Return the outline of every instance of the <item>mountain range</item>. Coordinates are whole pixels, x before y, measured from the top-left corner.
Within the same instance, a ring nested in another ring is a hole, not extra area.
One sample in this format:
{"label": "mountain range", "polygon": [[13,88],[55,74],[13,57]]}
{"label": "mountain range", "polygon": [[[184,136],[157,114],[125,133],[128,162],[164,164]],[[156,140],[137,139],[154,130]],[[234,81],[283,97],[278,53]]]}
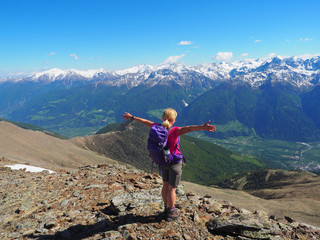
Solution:
{"label": "mountain range", "polygon": [[[109,124],[120,121],[122,112],[128,111],[136,115],[158,121],[163,108],[170,106],[176,108],[179,114],[177,124],[200,124],[210,119],[224,130],[211,133],[210,137],[246,136],[251,135],[274,139],[283,139],[293,141],[319,141],[319,102],[319,57],[305,60],[294,58],[249,61],[238,63],[205,64],[193,67],[176,64],[155,67],[143,66],[121,71],[105,71],[51,70],[22,78],[8,79],[0,83],[0,117],[11,119],[11,124],[0,118],[0,161],[4,195],[1,207],[5,221],[0,223],[4,237],[13,238],[83,238],[83,234],[94,239],[116,236],[128,236],[132,233],[143,234],[147,232],[151,236],[160,229],[165,229],[170,237],[171,227],[156,222],[147,214],[156,214],[162,206],[146,203],[141,209],[126,196],[135,197],[160,185],[159,176],[138,171],[127,164],[146,169],[147,158],[144,152],[147,134],[145,126],[129,121],[119,124]],[[206,191],[201,199],[190,193],[183,195],[189,197],[180,206],[183,211],[183,217],[180,223],[191,232],[185,232],[179,226],[180,238],[200,239],[206,228],[200,228],[198,236],[190,237],[191,233],[205,224],[203,210],[217,216],[233,227],[231,235],[237,237],[233,231],[239,231],[239,223],[234,224],[233,220],[238,219],[245,228],[244,233],[256,228],[247,224],[245,215],[262,223],[278,227],[271,231],[273,237],[319,236],[318,232],[299,224],[294,219],[318,226],[319,212],[319,177],[312,174],[279,170],[259,170],[249,173],[240,172],[265,167],[263,160],[244,154],[240,155],[208,142],[185,135],[181,140],[181,148],[186,157],[190,160],[184,169],[183,179],[209,185],[216,183],[208,180],[219,179],[221,186],[234,188],[238,191],[216,189],[184,182],[190,191]],[[56,138],[54,133],[34,126],[37,131],[26,130],[16,126],[14,121],[31,123],[63,133],[69,128],[78,133],[84,128],[87,134],[106,126],[95,135],[66,139]],[[58,175],[40,174],[28,174],[22,170],[16,173],[1,165],[18,162],[35,165],[57,170]],[[211,201],[220,198],[248,207],[254,214],[222,202],[221,210]],[[125,210],[115,211],[117,200],[125,203]],[[202,205],[187,206],[196,199]],[[277,220],[280,214],[285,217],[285,224]],[[265,215],[258,209],[263,209],[272,216]],[[226,178],[233,173],[241,174]],[[222,216],[229,215],[232,221]],[[229,235],[223,231],[224,238]]]}
{"label": "mountain range", "polygon": [[274,76],[273,81],[277,79],[282,82],[286,81],[295,86],[300,87],[311,87],[317,85],[319,82],[320,56],[304,59],[297,57],[289,57],[285,58],[279,56],[267,59],[247,59],[242,61],[229,63],[227,62],[213,63],[209,63],[192,66],[176,63],[164,64],[156,66],[146,65],[140,65],[130,68],[122,70],[105,70],[101,69],[81,70],[77,70],[73,69],[63,70],[56,68],[41,72],[34,73],[29,76],[17,77],[12,77],[2,80],[14,82],[23,81],[44,82],[48,83],[58,81],[69,82],[69,86],[75,82],[85,81],[90,82],[104,81],[105,84],[113,86],[126,86],[130,88],[140,85],[142,83],[148,83],[151,87],[162,81],[174,80],[178,85],[189,87],[193,84],[195,76],[198,76],[200,82],[204,83],[203,79],[206,78],[210,81],[228,81],[231,79],[248,82],[253,86],[258,87],[264,83],[270,76]]}
{"label": "mountain range", "polygon": [[159,113],[166,107],[177,108],[179,124],[199,124],[211,119],[213,123],[227,126],[234,122],[239,123],[241,127],[223,132],[218,132],[213,136],[222,137],[256,134],[261,137],[271,139],[279,139],[291,141],[316,141],[320,139],[320,93],[320,56],[307,59],[303,59],[296,57],[247,60],[233,63],[210,63],[193,66],[188,66],[176,63],[156,66],[142,65],[119,71],[109,71],[101,69],[88,71],[52,69],[27,76],[6,79],[0,82],[0,116],[11,120],[35,124],[68,136],[91,134],[103,126],[121,120],[121,114],[126,111],[138,116],[150,118],[155,121],[159,121]]}

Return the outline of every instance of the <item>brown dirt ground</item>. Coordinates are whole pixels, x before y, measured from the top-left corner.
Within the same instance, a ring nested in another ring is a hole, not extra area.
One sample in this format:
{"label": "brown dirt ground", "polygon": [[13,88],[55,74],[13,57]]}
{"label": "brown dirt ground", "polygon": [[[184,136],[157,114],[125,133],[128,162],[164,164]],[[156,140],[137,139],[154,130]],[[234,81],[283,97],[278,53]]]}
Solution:
{"label": "brown dirt ground", "polygon": [[58,168],[78,168],[79,166],[102,163],[112,163],[116,161],[98,154],[91,151],[80,148],[68,140],[59,139],[48,135],[42,132],[22,129],[13,124],[4,121],[0,121],[0,157],[4,157],[22,164],[29,164],[54,170]]}
{"label": "brown dirt ground", "polygon": [[271,194],[276,199],[265,199],[254,196],[246,192],[242,191],[226,189],[221,189],[199,185],[188,182],[183,182],[187,190],[203,197],[205,194],[209,194],[214,198],[227,201],[241,208],[243,208],[253,212],[256,211],[263,211],[278,218],[283,218],[285,215],[295,219],[296,221],[308,224],[320,228],[320,182],[287,186],[280,189],[272,189],[260,190],[260,192],[267,192],[269,197]]}

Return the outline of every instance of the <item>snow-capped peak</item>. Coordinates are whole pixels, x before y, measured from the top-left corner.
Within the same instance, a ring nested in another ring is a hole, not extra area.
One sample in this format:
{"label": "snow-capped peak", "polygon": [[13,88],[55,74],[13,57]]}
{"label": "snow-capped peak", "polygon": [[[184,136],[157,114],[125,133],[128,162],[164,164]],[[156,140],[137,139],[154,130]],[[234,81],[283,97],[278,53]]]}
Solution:
{"label": "snow-capped peak", "polygon": [[64,75],[66,74],[66,70],[62,70],[58,68],[54,68],[46,71],[36,73],[32,76],[30,77],[35,80],[40,78],[40,77],[44,75],[48,76],[49,79],[52,80],[56,79],[58,76]]}
{"label": "snow-capped peak", "polygon": [[119,75],[132,74],[138,73],[149,72],[153,71],[155,68],[153,66],[149,65],[144,65],[144,64],[142,65],[138,65],[127,69],[119,70],[114,71],[115,73]]}
{"label": "snow-capped peak", "polygon": [[40,80],[38,79],[44,78],[48,81],[52,81],[59,80],[63,79],[68,76],[73,76],[75,75],[83,77],[88,79],[92,79],[97,73],[105,72],[105,70],[103,69],[95,69],[83,70],[71,69],[63,70],[58,68],[55,68],[41,72],[36,73],[31,76],[31,79],[36,80]]}
{"label": "snow-capped peak", "polygon": [[[148,83],[152,85],[153,78],[156,82],[162,79],[170,79],[175,81],[179,84],[183,85],[192,78],[201,78],[201,75],[214,81],[227,81],[231,79],[248,82],[254,86],[259,86],[268,78],[269,73],[277,77],[279,81],[283,81],[292,82],[293,85],[300,86],[307,86],[319,83],[318,79],[314,80],[314,76],[318,76],[320,71],[320,56],[312,56],[312,58],[304,59],[300,57],[288,57],[274,56],[269,58],[259,59],[245,59],[240,61],[234,62],[206,63],[193,66],[189,66],[179,63],[167,63],[156,66],[146,65],[138,65],[130,68],[119,70],[112,70],[96,69],[82,70],[70,69],[64,70],[57,68],[35,73],[28,77],[17,77],[16,79],[10,78],[9,81],[19,81],[28,80],[50,82],[67,79],[91,81],[103,81],[107,84],[114,85],[120,85],[125,84],[128,86],[136,86],[148,79]],[[177,77],[179,74],[179,80]]]}

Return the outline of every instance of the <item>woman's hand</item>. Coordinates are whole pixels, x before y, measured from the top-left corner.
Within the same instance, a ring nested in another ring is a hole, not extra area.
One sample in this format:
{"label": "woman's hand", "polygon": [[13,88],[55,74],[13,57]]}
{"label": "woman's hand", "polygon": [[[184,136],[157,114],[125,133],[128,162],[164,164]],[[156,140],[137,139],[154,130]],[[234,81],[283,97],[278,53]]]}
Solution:
{"label": "woman's hand", "polygon": [[131,114],[127,112],[124,112],[126,113],[122,115],[122,119],[123,118],[127,120],[131,119],[137,122],[143,123],[144,124],[150,128],[153,126],[154,122],[151,121],[146,119],[134,116]]}
{"label": "woman's hand", "polygon": [[210,125],[210,121],[211,123],[210,119],[208,122],[202,125],[203,126],[203,130],[210,131],[208,132],[212,132],[216,131],[216,127],[214,125]]}
{"label": "woman's hand", "polygon": [[181,127],[178,130],[178,135],[181,136],[192,131],[199,131],[203,130],[207,131],[212,132],[216,131],[216,127],[214,125],[210,125],[210,121],[211,123],[210,119],[208,122],[202,125],[196,125]]}
{"label": "woman's hand", "polygon": [[122,119],[123,118],[127,120],[132,119],[133,116],[129,113],[128,112],[124,112],[126,113],[122,115]]}

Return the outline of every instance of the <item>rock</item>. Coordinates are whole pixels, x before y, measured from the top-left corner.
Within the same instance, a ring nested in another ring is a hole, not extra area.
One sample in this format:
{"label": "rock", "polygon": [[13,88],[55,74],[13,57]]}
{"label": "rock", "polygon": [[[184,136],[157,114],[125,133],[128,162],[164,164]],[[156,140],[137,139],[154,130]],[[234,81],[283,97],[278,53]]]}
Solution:
{"label": "rock", "polygon": [[66,207],[68,205],[69,201],[68,199],[63,199],[65,200],[61,201],[60,206],[62,207]]}
{"label": "rock", "polygon": [[117,231],[111,230],[113,231],[108,231],[104,234],[105,236],[104,235],[105,239],[103,240],[111,240],[120,239],[121,237],[121,233]]}
{"label": "rock", "polygon": [[44,224],[44,228],[46,229],[50,229],[55,226],[55,221],[53,220],[51,221],[50,221]]}
{"label": "rock", "polygon": [[154,183],[159,185],[163,183],[162,179],[160,178],[156,178],[154,181]]}
{"label": "rock", "polygon": [[193,214],[193,221],[195,222],[199,222],[200,219],[198,214],[196,210]]}
{"label": "rock", "polygon": [[75,211],[71,211],[68,215],[69,217],[74,218],[80,215],[81,211],[77,210],[73,210]]}
{"label": "rock", "polygon": [[265,229],[260,223],[257,219],[253,219],[250,217],[246,217],[242,215],[238,214],[233,216],[229,218],[223,217],[214,217],[207,223],[207,227],[212,233],[216,234],[220,234],[237,235],[257,239],[268,239],[271,237],[270,233],[271,233],[270,229]]}
{"label": "rock", "polygon": [[139,189],[146,189],[147,187],[147,185],[142,183],[136,183],[138,184],[134,184],[134,188],[135,187]]}
{"label": "rock", "polygon": [[253,213],[255,214],[262,217],[266,217],[269,215],[265,212],[260,210],[256,211]]}
{"label": "rock", "polygon": [[87,186],[83,189],[87,190],[93,188],[104,188],[108,186],[104,185],[93,184],[88,186]]}
{"label": "rock", "polygon": [[86,166],[77,170],[69,171],[60,170],[54,175],[43,173],[33,173],[18,171],[0,167],[0,239],[86,239],[90,240],[105,239],[201,239],[264,239],[269,237],[273,240],[280,239],[320,239],[319,231],[309,226],[295,222],[290,216],[280,220],[275,217],[269,217],[264,213],[258,211],[254,214],[248,211],[240,210],[235,206],[229,203],[219,201],[208,195],[201,198],[191,193],[186,193],[184,186],[179,187],[177,193],[179,197],[175,203],[181,214],[179,219],[169,223],[163,220],[163,204],[161,194],[161,178],[156,174],[147,174],[139,170],[115,164],[107,164],[102,166]]}
{"label": "rock", "polygon": [[188,199],[195,202],[199,200],[200,199],[196,196],[188,195],[187,198]]}
{"label": "rock", "polygon": [[[23,235],[26,236],[33,234],[35,232],[34,229],[30,229],[32,230],[27,230],[23,232]],[[0,236],[1,238],[1,233]]]}
{"label": "rock", "polygon": [[126,190],[128,190],[130,192],[134,191],[134,187],[133,186],[129,184],[125,184],[124,186]]}
{"label": "rock", "polygon": [[129,193],[125,193],[120,195],[118,195],[111,199],[111,211],[115,213],[123,212],[137,207],[147,205],[153,203],[162,203],[162,198],[159,190],[155,189],[156,190],[142,190],[138,192]]}
{"label": "rock", "polygon": [[245,209],[240,209],[240,213],[247,215],[251,215],[253,213]]}
{"label": "rock", "polygon": [[15,213],[19,214],[23,214],[25,212],[24,209],[19,208],[15,210]]}
{"label": "rock", "polygon": [[286,220],[290,223],[292,223],[296,221],[290,217],[286,216],[284,217],[285,219]]}
{"label": "rock", "polygon": [[74,191],[72,195],[75,197],[78,197],[80,195],[80,191]]}
{"label": "rock", "polygon": [[190,235],[189,235],[185,233],[184,235],[183,233],[183,238],[186,240],[193,240]]}
{"label": "rock", "polygon": [[186,195],[186,193],[185,186],[182,184],[180,184],[177,188],[177,189],[176,193],[178,197],[181,197]]}

